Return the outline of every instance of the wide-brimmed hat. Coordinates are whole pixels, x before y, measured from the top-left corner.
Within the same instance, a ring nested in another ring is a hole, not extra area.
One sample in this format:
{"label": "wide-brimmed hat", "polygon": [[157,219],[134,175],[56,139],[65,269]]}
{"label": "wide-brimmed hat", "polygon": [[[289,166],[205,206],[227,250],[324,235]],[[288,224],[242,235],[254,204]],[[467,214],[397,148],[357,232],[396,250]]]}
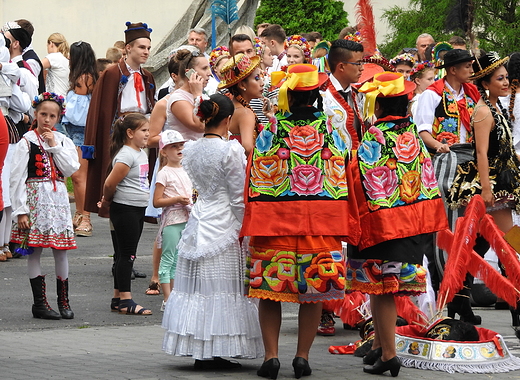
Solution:
{"label": "wide-brimmed hat", "polygon": [[457,49],[452,49],[447,52],[444,57],[444,63],[434,68],[438,69],[450,67],[456,65],[460,63],[473,61],[475,59],[467,50]]}
{"label": "wide-brimmed hat", "polygon": [[249,57],[241,53],[237,54],[226,62],[220,71],[220,75],[221,81],[218,86],[219,89],[228,88],[238,83],[248,76],[257,68],[260,63],[261,58],[258,56]]}
{"label": "wide-brimmed hat", "polygon": [[375,75],[371,81],[365,83],[358,91],[365,94],[366,99],[365,100],[364,111],[365,119],[367,119],[374,115],[376,97],[396,97],[406,95],[414,91],[416,87],[415,83],[405,80],[403,74],[394,72],[384,72]]}
{"label": "wide-brimmed hat", "polygon": [[278,71],[271,73],[271,84],[279,88],[278,106],[281,112],[289,111],[287,92],[288,90],[297,91],[310,91],[318,88],[326,82],[328,78],[327,74],[322,72],[318,72],[318,68],[314,65],[310,64],[295,64],[288,67],[287,72],[282,71]]}
{"label": "wide-brimmed hat", "polygon": [[474,73],[471,78],[476,80],[482,78],[496,70],[499,67],[505,64],[509,59],[508,55],[507,57],[501,59],[497,52],[488,52],[488,53],[475,60],[473,63],[473,67]]}

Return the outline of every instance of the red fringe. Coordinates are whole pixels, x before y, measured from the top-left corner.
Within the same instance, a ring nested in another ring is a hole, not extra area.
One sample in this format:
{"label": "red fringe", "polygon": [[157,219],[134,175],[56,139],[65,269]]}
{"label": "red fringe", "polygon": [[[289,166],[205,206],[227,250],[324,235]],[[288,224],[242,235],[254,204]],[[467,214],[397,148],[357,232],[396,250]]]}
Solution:
{"label": "red fringe", "polygon": [[467,269],[472,275],[477,276],[478,273],[485,281],[486,286],[498,297],[503,299],[510,305],[516,308],[518,298],[518,292],[510,281],[499,273],[494,268],[475,252],[473,251],[468,264]]}
{"label": "red fringe", "polygon": [[489,243],[496,253],[501,263],[505,268],[507,277],[514,285],[518,289],[520,289],[520,263],[518,260],[516,251],[503,238],[504,234],[496,225],[491,215],[486,214],[481,221],[480,226],[480,233]]}
{"label": "red fringe", "polygon": [[362,37],[362,44],[364,48],[364,52],[365,56],[370,56],[375,53],[377,48],[376,43],[376,37],[374,17],[373,12],[373,8],[370,0],[358,0],[356,7],[356,16],[357,28],[360,33]]}
{"label": "red fringe", "polygon": [[428,317],[413,303],[409,297],[394,297],[396,305],[397,314],[406,320],[410,324],[416,324],[421,326],[428,325]]}
{"label": "red fringe", "polygon": [[337,306],[334,310],[334,313],[339,316],[343,323],[345,323],[353,327],[358,325],[364,318],[357,309],[365,302],[366,302],[366,298],[364,294],[358,291],[354,291],[346,294],[344,299]]}

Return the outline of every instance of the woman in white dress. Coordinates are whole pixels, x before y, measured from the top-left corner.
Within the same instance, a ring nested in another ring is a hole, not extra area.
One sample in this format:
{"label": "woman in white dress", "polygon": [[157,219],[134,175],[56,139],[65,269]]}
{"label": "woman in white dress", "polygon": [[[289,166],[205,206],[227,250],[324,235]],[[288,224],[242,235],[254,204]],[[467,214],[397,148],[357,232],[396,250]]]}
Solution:
{"label": "woman in white dress", "polygon": [[194,112],[205,124],[204,138],[187,142],[183,151],[182,164],[199,194],[178,246],[178,258],[175,285],[166,305],[162,324],[166,331],[163,343],[163,351],[178,356],[192,356],[195,360],[195,369],[228,369],[241,367],[239,363],[226,360],[221,357],[246,358],[255,358],[263,355],[263,350],[257,308],[245,295],[245,255],[240,247],[239,236],[244,212],[243,193],[245,174],[245,161],[244,148],[236,141],[226,141],[231,116],[234,110],[233,104],[225,95],[215,94],[208,100],[197,100]]}

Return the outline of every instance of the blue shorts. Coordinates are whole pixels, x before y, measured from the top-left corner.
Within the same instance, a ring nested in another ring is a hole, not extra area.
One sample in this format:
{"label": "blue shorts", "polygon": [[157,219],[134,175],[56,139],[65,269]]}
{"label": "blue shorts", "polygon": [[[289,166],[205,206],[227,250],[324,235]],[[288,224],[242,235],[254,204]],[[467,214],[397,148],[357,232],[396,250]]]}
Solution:
{"label": "blue shorts", "polygon": [[63,126],[65,130],[65,134],[71,139],[76,146],[80,146],[84,145],[85,130],[85,126],[79,126],[69,123],[63,123]]}

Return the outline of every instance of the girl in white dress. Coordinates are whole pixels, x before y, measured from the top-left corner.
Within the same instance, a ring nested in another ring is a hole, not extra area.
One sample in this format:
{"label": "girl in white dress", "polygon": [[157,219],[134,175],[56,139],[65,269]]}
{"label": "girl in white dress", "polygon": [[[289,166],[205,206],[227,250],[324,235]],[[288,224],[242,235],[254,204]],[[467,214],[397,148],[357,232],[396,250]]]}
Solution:
{"label": "girl in white dress", "polygon": [[185,143],[182,164],[198,193],[198,197],[178,246],[178,258],[174,288],[167,302],[163,319],[163,326],[166,330],[162,347],[165,352],[179,356],[191,356],[196,359],[195,369],[225,369],[241,367],[239,363],[225,360],[221,357],[255,358],[264,354],[256,306],[244,294],[245,256],[241,248],[239,237],[244,212],[243,193],[245,174],[245,159],[244,150],[238,141],[226,141],[230,119],[234,109],[233,104],[225,95],[215,94],[209,100],[197,101],[194,111],[205,124],[205,133],[203,138]]}

